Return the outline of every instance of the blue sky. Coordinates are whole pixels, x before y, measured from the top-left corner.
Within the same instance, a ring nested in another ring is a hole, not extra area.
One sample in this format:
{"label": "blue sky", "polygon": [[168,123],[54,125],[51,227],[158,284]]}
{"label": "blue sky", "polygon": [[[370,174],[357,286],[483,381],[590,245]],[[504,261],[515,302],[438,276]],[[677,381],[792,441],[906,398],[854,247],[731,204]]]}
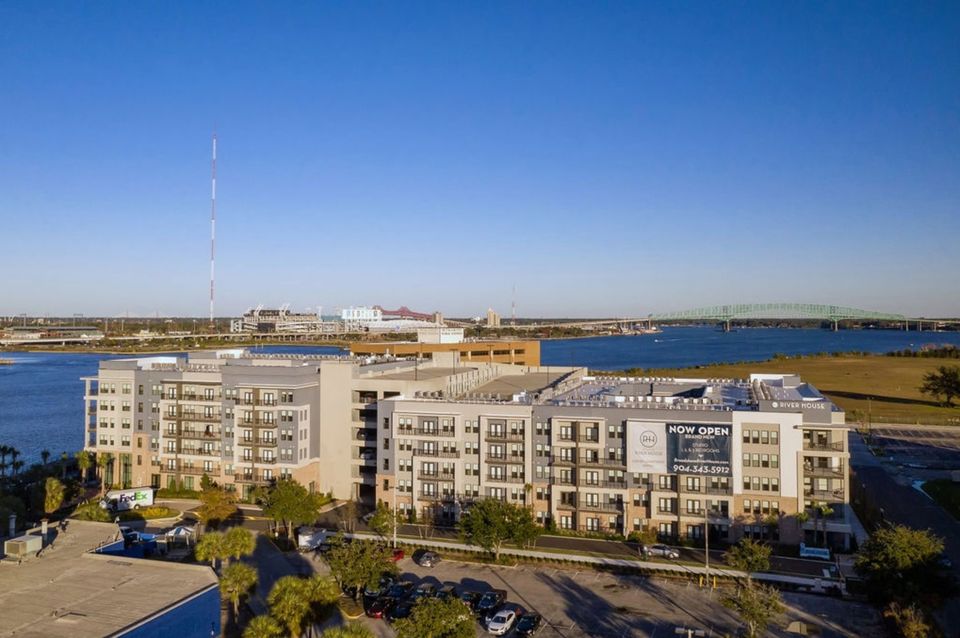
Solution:
{"label": "blue sky", "polygon": [[480,314],[490,305],[507,314],[514,283],[520,316],[622,316],[733,302],[810,301],[926,315],[960,315],[960,3],[609,3],[605,2],[45,3],[7,1],[0,11],[0,314],[206,314],[207,305],[210,134],[219,133],[217,314],[235,314],[258,303],[316,308],[378,303],[462,316]]}

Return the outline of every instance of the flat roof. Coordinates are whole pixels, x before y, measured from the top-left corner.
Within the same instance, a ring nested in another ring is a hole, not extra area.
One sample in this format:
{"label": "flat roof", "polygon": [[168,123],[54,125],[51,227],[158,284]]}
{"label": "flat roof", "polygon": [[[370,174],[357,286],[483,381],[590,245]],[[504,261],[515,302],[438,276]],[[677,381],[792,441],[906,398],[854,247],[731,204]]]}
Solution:
{"label": "flat roof", "polygon": [[130,558],[91,553],[96,546],[116,539],[118,527],[114,524],[70,520],[65,532],[59,533],[39,558],[31,555],[20,564],[7,558],[0,565],[0,636],[76,638],[80,636],[103,636],[115,633],[218,583],[217,577],[208,566],[188,565],[160,560]]}
{"label": "flat roof", "polygon": [[370,378],[378,379],[395,380],[426,380],[449,376],[470,371],[476,369],[468,366],[448,367],[437,367],[427,366],[429,367],[412,368],[412,367],[398,372],[379,375]]}
{"label": "flat roof", "polygon": [[470,391],[471,394],[481,393],[506,396],[511,396],[523,392],[531,393],[540,391],[559,379],[565,373],[553,372],[531,372],[526,374],[514,375],[505,375],[492,380]]}

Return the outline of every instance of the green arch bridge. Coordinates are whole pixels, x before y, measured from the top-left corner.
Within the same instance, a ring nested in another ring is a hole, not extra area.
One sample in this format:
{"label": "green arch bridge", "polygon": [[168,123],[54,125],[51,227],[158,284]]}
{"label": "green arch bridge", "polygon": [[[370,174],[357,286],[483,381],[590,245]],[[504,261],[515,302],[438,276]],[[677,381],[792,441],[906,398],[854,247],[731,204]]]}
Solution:
{"label": "green arch bridge", "polygon": [[803,319],[828,321],[855,320],[903,321],[907,319],[904,315],[887,313],[835,305],[786,303],[769,303],[765,304],[738,304],[704,307],[670,313],[652,314],[647,318],[654,321],[705,320],[727,322],[733,320],[768,319]]}

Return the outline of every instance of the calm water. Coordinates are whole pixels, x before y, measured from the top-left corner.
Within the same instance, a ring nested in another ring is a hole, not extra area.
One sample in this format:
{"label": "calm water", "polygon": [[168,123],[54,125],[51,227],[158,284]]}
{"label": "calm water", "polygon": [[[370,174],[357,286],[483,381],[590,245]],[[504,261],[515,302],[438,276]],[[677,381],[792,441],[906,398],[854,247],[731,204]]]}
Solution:
{"label": "calm water", "polygon": [[[960,333],[925,333],[894,331],[841,331],[836,333],[820,330],[751,329],[727,333],[698,328],[665,328],[662,334],[547,341],[542,343],[542,361],[549,365],[579,365],[610,370],[637,367],[678,367],[720,362],[768,359],[777,353],[792,354],[856,350],[879,353],[931,343],[960,345]],[[79,377],[95,375],[99,361],[114,357],[92,354],[2,353],[0,358],[14,359],[14,366],[0,366],[0,443],[16,446],[27,464],[38,460],[41,449],[49,449],[54,459],[64,450],[71,453],[82,446],[83,385]],[[267,346],[257,351],[327,354],[340,351],[330,347]]]}

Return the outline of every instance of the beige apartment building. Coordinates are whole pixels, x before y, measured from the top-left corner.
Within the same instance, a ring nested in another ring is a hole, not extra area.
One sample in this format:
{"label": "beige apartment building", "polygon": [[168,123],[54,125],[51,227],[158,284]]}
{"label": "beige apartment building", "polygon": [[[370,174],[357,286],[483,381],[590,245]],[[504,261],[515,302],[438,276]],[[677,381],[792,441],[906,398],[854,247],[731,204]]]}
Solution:
{"label": "beige apartment building", "polygon": [[377,466],[377,402],[396,396],[459,396],[511,370],[530,370],[534,368],[495,364],[459,365],[453,355],[440,354],[431,360],[295,355],[255,355],[241,349],[192,353],[187,357],[158,356],[102,361],[97,376],[85,378],[85,449],[99,454],[108,453],[114,458],[104,471],[109,485],[199,488],[203,474],[244,495],[258,485],[265,485],[278,478],[291,477],[313,490],[343,498],[373,501]]}
{"label": "beige apartment building", "polygon": [[[750,380],[594,378],[579,369],[549,383],[535,375],[496,380],[457,400],[399,396],[380,402],[379,416],[388,433],[379,452],[377,498],[417,515],[452,522],[478,498],[495,498],[531,507],[538,521],[564,530],[624,534],[652,527],[665,539],[701,540],[708,525],[712,540],[734,541],[744,536],[778,540],[786,543],[813,542],[818,528],[834,546],[847,546],[851,532],[845,415],[814,388],[793,375],[753,375]],[[815,514],[801,527],[794,515],[802,508]],[[510,385],[516,390],[511,397],[502,392]]]}
{"label": "beige apartment building", "polygon": [[[531,507],[540,523],[567,530],[624,534],[650,527],[666,538],[700,539],[708,528],[712,539],[733,541],[743,536],[813,542],[816,530],[825,531],[832,546],[848,544],[853,514],[849,505],[847,433],[843,413],[814,388],[794,375],[754,375],[748,380],[591,377],[584,368],[551,368],[461,361],[457,353],[436,353],[431,360],[293,355],[255,355],[243,350],[220,350],[175,357],[158,356],[102,361],[97,376],[85,378],[86,450],[114,456],[105,474],[110,485],[198,488],[203,474],[243,495],[280,477],[293,477],[312,490],[372,504],[381,499],[406,512],[452,524],[479,498],[496,498]],[[798,525],[795,515],[802,508],[815,514],[803,526]]]}

